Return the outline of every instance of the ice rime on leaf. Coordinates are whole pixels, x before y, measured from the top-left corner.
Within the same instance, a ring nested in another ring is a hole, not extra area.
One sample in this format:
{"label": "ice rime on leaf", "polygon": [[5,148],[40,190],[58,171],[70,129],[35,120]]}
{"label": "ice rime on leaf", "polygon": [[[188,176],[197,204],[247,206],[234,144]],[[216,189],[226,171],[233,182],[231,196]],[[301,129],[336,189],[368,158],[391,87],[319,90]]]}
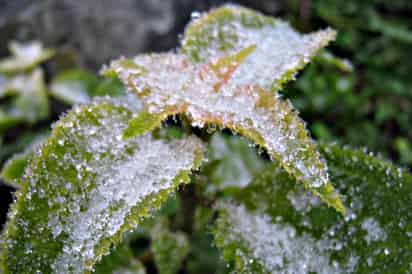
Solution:
{"label": "ice rime on leaf", "polygon": [[263,268],[265,273],[410,273],[412,269],[412,207],[409,196],[412,191],[412,175],[381,159],[367,155],[359,150],[353,150],[335,145],[323,145],[320,150],[328,161],[332,180],[336,182],[349,212],[344,217],[321,203],[317,197],[311,196],[300,185],[295,183],[295,179],[275,165],[269,166],[245,188],[234,197],[234,203],[221,205],[221,212],[214,231],[216,244],[222,251],[225,259],[234,266],[236,273],[259,273],[256,269]]}
{"label": "ice rime on leaf", "polygon": [[[203,127],[206,123],[230,129],[245,136],[266,149],[273,158],[279,159],[284,168],[300,180],[315,193],[321,196],[324,201],[343,213],[344,209],[328,178],[327,166],[321,157],[304,124],[288,101],[255,85],[236,84],[230,80],[239,65],[253,53],[254,47],[249,47],[233,55],[223,57],[211,63],[205,64],[194,64],[185,56],[169,53],[138,56],[131,60],[122,58],[112,62],[110,68],[106,69],[106,73],[116,73],[132,92],[139,96],[146,111],[155,117],[165,117],[183,112],[192,121],[192,125]],[[132,121],[125,133],[126,136],[133,136],[134,126]],[[162,119],[150,119],[158,123]]]}
{"label": "ice rime on leaf", "polygon": [[[334,249],[334,243],[331,241],[318,241],[309,235],[305,234],[299,235],[293,226],[274,221],[267,215],[250,212],[242,205],[238,206],[231,204],[225,204],[220,207],[222,207],[221,216],[217,224],[215,235],[217,244],[219,248],[226,248],[226,256],[232,256],[236,258],[235,261],[237,273],[283,273],[287,274],[302,273],[316,273],[320,274],[337,273],[344,273],[337,264],[331,264],[329,251]],[[227,253],[230,248],[232,253]]]}
{"label": "ice rime on leaf", "polygon": [[137,112],[136,103],[129,98],[125,100],[99,100],[89,105],[77,107],[60,120],[54,127],[52,135],[38,150],[26,172],[21,191],[17,195],[17,202],[13,207],[9,223],[4,236],[4,251],[2,255],[5,273],[78,273],[91,270],[95,262],[104,254],[108,252],[112,242],[118,242],[122,233],[134,227],[155,209],[183,182],[187,182],[191,169],[198,167],[203,149],[202,143],[196,137],[189,137],[183,140],[173,140],[169,142],[154,139],[150,134],[143,135],[123,141],[121,136],[133,112]]}
{"label": "ice rime on leaf", "polygon": [[335,38],[335,32],[329,29],[302,35],[297,32],[285,22],[236,5],[228,5],[215,9],[193,21],[186,29],[181,49],[196,62],[203,62],[220,58],[237,52],[252,45],[256,45],[256,50],[246,58],[245,62],[240,65],[239,69],[235,72],[231,81],[237,84],[249,84],[258,85],[266,89],[275,91],[280,90],[284,83],[293,79],[295,74],[306,65],[317,52]]}

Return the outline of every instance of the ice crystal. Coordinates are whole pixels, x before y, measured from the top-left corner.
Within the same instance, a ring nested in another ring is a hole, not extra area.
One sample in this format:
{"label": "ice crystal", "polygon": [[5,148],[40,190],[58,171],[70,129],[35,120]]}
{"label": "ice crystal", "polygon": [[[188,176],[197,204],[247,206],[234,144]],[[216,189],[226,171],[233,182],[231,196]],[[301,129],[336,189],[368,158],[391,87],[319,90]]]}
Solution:
{"label": "ice crystal", "polygon": [[[2,256],[6,265],[6,273],[33,273],[37,271],[59,273],[81,273],[92,268],[95,261],[108,251],[111,242],[119,238],[122,232],[133,227],[159,205],[161,201],[183,181],[187,181],[187,174],[199,164],[199,157],[203,148],[199,140],[194,137],[189,137],[183,140],[173,140],[168,143],[155,139],[149,134],[126,140],[119,138],[127,125],[127,121],[137,110],[135,102],[129,99],[123,100],[99,100],[90,105],[77,107],[55,125],[52,135],[36,153],[37,155],[26,171],[26,176],[9,224],[5,243],[8,251]],[[20,251],[28,254],[23,257],[19,257]]]}

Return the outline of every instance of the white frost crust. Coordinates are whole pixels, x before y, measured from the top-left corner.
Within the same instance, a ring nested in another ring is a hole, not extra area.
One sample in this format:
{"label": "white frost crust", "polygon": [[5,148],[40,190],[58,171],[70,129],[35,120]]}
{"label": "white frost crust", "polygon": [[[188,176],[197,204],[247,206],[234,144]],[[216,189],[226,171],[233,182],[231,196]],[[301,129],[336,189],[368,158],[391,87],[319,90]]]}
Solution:
{"label": "white frost crust", "polygon": [[[346,265],[342,265],[337,262],[330,259],[331,252],[335,250],[339,250],[340,246],[335,240],[326,238],[318,240],[309,235],[304,233],[299,235],[293,226],[282,223],[274,223],[272,219],[267,215],[248,212],[243,205],[224,204],[224,208],[228,215],[228,220],[229,229],[231,233],[228,237],[228,241],[237,241],[240,239],[246,243],[246,247],[251,253],[245,255],[242,251],[237,254],[243,257],[246,264],[256,260],[264,269],[270,273],[297,274],[311,273],[315,272],[319,274],[340,273],[349,273],[353,272],[357,265],[358,257],[350,257]],[[253,255],[253,259],[249,258]]]}

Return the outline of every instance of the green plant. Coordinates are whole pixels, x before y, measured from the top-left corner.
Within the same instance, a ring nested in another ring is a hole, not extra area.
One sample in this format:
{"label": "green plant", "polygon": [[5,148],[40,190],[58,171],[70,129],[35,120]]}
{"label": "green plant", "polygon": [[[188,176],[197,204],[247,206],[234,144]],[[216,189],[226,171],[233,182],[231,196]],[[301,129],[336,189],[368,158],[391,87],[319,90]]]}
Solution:
{"label": "green plant", "polygon": [[[142,273],[153,262],[160,273],[177,273],[180,269],[190,273],[226,272],[241,273],[312,273],[385,272],[406,273],[411,271],[412,245],[412,206],[408,198],[412,187],[412,177],[409,173],[365,152],[332,145],[316,145],[289,101],[282,99],[278,92],[306,64],[336,36],[331,28],[302,36],[283,22],[241,7],[228,5],[214,10],[193,21],[186,29],[179,53],[150,54],[114,61],[101,72],[108,77],[118,77],[131,92],[126,96],[97,98],[88,103],[75,107],[55,124],[49,137],[32,152],[28,152],[27,166],[9,170],[7,174],[20,187],[3,236],[2,263],[4,273],[76,273],[91,272],[96,267],[96,272],[107,273],[125,272]],[[215,249],[208,249],[207,255],[201,251],[208,239],[207,230],[213,234],[214,242],[228,265],[203,263],[216,258]],[[346,64],[325,52],[319,59],[346,69]],[[151,239],[150,248],[141,243],[136,250],[129,247],[143,237]],[[228,131],[246,138],[259,148],[258,154],[244,138],[229,135]],[[8,166],[18,165],[19,157]]]}

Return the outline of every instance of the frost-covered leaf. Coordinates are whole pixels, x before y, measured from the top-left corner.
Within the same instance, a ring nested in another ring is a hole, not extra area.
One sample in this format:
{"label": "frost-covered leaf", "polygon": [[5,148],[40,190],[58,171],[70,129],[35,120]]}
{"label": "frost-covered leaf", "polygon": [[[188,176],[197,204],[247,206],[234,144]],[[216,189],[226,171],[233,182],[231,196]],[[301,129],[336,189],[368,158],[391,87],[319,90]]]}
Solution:
{"label": "frost-covered leaf", "polygon": [[258,12],[235,5],[226,5],[204,14],[190,24],[186,29],[184,38],[182,42],[182,50],[196,62],[205,62],[234,54],[250,46],[255,46],[256,48],[239,67],[232,77],[231,82],[244,85],[258,85],[267,90],[280,90],[283,84],[293,79],[296,72],[303,68],[317,52],[335,38],[335,32],[330,29],[302,35],[297,32],[285,22],[274,18],[265,16]]}
{"label": "frost-covered leaf", "polygon": [[27,75],[18,75],[10,79],[7,88],[12,91],[15,95],[8,104],[4,104],[0,106],[0,131],[8,128],[20,122],[24,122],[33,123],[47,118],[49,114],[49,107],[45,83],[43,73],[40,69],[36,69],[31,73]]}
{"label": "frost-covered leaf", "polygon": [[24,178],[17,196],[17,202],[13,205],[9,221],[3,237],[4,243],[2,255],[3,273],[79,273],[92,271],[94,263],[109,251],[111,244],[119,241],[122,233],[134,227],[162,203],[181,183],[189,180],[190,171],[200,165],[203,146],[199,139],[190,136],[184,139],[167,142],[147,134],[125,140],[121,140],[122,133],[133,113],[138,111],[136,100],[131,96],[116,100],[98,100],[90,105],[80,106],[70,112],[55,125],[50,138],[39,148],[26,170]]}
{"label": "frost-covered leaf", "polygon": [[[194,64],[184,56],[170,53],[166,54],[155,54],[138,56],[131,60],[122,58],[112,62],[110,68],[106,69],[105,74],[111,74],[116,73],[132,92],[138,95],[146,111],[155,118],[152,119],[158,124],[162,117],[183,113],[192,121],[192,125],[201,127],[206,124],[230,129],[250,139],[267,150],[270,156],[279,160],[286,169],[330,205],[343,213],[344,209],[328,177],[327,167],[321,157],[304,124],[288,101],[257,86],[249,85],[239,85],[230,81],[231,77],[241,62],[252,52],[254,48],[247,48],[234,55],[226,56],[207,64]],[[136,128],[131,121],[125,135],[131,137]]]}
{"label": "frost-covered leaf", "polygon": [[33,155],[35,150],[39,147],[46,137],[48,135],[45,133],[38,133],[35,137],[27,147],[21,152],[14,155],[9,159],[7,161],[3,166],[0,174],[0,178],[6,183],[15,187],[19,187],[18,183],[20,182],[24,174],[24,172],[30,160]]}
{"label": "frost-covered leaf", "polygon": [[344,202],[348,207],[348,214],[344,217],[322,204],[318,198],[303,190],[291,176],[274,165],[269,167],[245,189],[236,195],[236,202],[226,203],[220,207],[221,211],[215,230],[215,239],[217,246],[223,250],[223,255],[232,265],[237,273],[410,273],[412,269],[412,206],[410,195],[412,189],[412,175],[381,159],[366,155],[361,151],[354,151],[333,145],[322,146],[322,152],[328,161],[332,179],[336,182]]}
{"label": "frost-covered leaf", "polygon": [[190,248],[189,241],[186,235],[182,232],[172,232],[169,230],[169,226],[168,222],[166,218],[158,218],[158,222],[151,231],[152,239],[152,250],[157,269],[160,274],[176,274],[182,266],[183,261],[189,252]]}
{"label": "frost-covered leaf", "polygon": [[13,56],[0,60],[0,72],[5,73],[14,73],[30,69],[52,57],[54,53],[54,50],[45,48],[43,46],[40,42],[36,41],[26,43],[10,42],[9,49],[12,55]]}
{"label": "frost-covered leaf", "polygon": [[93,95],[94,92],[98,85],[98,80],[97,76],[89,72],[82,70],[70,70],[61,73],[54,78],[50,86],[50,91],[52,95],[61,100],[69,104],[88,103]]}

